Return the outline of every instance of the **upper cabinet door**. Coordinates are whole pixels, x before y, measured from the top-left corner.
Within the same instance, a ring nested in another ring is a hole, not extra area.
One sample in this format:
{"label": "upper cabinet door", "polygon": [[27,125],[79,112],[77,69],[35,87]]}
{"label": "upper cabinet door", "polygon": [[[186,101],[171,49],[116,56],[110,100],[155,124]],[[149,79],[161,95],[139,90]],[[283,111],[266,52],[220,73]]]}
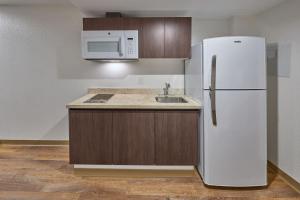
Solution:
{"label": "upper cabinet door", "polygon": [[122,30],[123,28],[123,18],[83,18],[83,30]]}
{"label": "upper cabinet door", "polygon": [[171,18],[165,18],[165,38],[164,57],[167,58],[190,58],[191,56],[191,18],[189,17],[173,17]]}
{"label": "upper cabinet door", "polygon": [[164,58],[164,18],[144,18],[142,19],[143,23],[143,29],[142,42],[143,46],[142,49],[142,53],[140,57],[145,58]]}

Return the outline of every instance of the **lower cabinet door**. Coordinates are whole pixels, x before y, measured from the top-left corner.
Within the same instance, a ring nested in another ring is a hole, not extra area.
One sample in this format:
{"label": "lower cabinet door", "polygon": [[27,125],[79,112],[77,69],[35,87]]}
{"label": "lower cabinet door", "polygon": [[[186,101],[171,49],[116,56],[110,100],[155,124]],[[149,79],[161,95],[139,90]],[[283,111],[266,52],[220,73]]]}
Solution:
{"label": "lower cabinet door", "polygon": [[70,145],[70,164],[113,164],[112,153],[112,111],[96,110],[69,110],[69,123],[70,131],[69,135]]}
{"label": "lower cabinet door", "polygon": [[150,165],[154,164],[154,157],[155,153],[154,144],[154,112],[148,111],[135,111],[128,110],[124,111],[114,111],[113,116],[113,160],[114,164],[129,165]]}
{"label": "lower cabinet door", "polygon": [[199,111],[157,111],[155,114],[155,153],[156,151],[155,163],[158,165],[198,165],[198,133]]}

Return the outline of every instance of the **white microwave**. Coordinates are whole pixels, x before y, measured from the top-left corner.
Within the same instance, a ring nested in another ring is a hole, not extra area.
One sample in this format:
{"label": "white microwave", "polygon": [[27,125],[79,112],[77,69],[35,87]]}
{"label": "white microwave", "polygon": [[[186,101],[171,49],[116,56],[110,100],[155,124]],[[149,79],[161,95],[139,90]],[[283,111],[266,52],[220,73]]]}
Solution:
{"label": "white microwave", "polygon": [[81,37],[82,43],[82,55],[84,59],[106,60],[123,59],[138,59],[138,30],[109,30],[105,31],[82,31]]}

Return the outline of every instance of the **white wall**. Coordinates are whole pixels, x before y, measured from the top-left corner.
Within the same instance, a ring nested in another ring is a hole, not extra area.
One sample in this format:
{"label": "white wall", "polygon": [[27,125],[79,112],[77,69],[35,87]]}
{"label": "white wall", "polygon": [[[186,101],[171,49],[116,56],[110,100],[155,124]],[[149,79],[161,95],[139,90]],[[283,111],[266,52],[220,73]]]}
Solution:
{"label": "white wall", "polygon": [[266,38],[268,44],[275,44],[279,49],[276,61],[269,59],[268,70],[268,159],[295,179],[300,183],[300,108],[299,104],[300,100],[300,11],[300,0],[289,0],[275,7],[256,16],[246,18],[242,18],[232,21],[232,31],[233,35],[258,35]]}
{"label": "white wall", "polygon": [[231,21],[227,19],[217,19],[219,20],[213,19],[203,19],[193,18],[192,23],[192,45],[199,43],[201,43],[203,39],[211,37],[214,37],[227,36],[231,34],[231,28],[230,30]]}
{"label": "white wall", "polygon": [[[85,94],[88,87],[128,87],[151,88],[161,88],[165,82],[169,81],[174,88],[184,88],[183,61],[174,59],[145,59],[131,63],[102,63],[82,60],[80,52],[80,32],[82,28],[82,17],[80,13],[75,7],[65,6],[0,6],[0,139],[30,139],[59,140],[68,138],[68,125],[67,112],[65,105],[69,102]],[[193,41],[198,41],[203,37],[222,35],[229,32],[227,21],[219,20],[197,20],[193,22]]]}
{"label": "white wall", "polygon": [[[257,17],[257,24],[260,35],[265,36],[267,39],[268,43],[278,43],[280,47],[286,46],[291,49],[286,49],[288,55],[285,56],[286,62],[279,62],[277,71],[282,71],[282,68],[287,68],[288,73],[286,77],[283,77],[280,73],[276,81],[272,83],[276,83],[277,91],[277,113],[271,113],[277,116],[278,125],[274,124],[270,124],[276,127],[274,132],[269,134],[269,159],[290,175],[300,182],[300,108],[299,104],[300,100],[300,30],[300,0],[291,0],[262,14]],[[274,87],[274,85],[270,85],[270,87]],[[280,58],[283,55],[279,54]]]}
{"label": "white wall", "polygon": [[86,93],[88,87],[145,87],[158,88],[162,87],[165,81],[171,82],[172,87],[183,88],[184,84],[183,77],[183,60],[144,60],[132,63],[102,63],[82,60],[80,53],[80,35],[82,28],[80,11],[73,7],[60,7],[56,6],[38,7],[34,6],[16,7],[2,7],[0,9],[0,111],[0,139],[67,139],[68,132],[66,103]]}
{"label": "white wall", "polygon": [[230,29],[231,35],[236,36],[241,36],[239,35],[248,36],[255,36],[259,35],[258,32],[258,30],[256,16],[245,16],[241,17],[232,17],[230,20]]}

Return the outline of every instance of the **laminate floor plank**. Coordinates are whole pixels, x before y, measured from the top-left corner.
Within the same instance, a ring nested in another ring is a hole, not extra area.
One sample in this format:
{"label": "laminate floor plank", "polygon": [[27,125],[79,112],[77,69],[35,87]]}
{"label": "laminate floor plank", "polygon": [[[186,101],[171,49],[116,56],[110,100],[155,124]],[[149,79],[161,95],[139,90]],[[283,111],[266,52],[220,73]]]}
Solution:
{"label": "laminate floor plank", "polygon": [[0,145],[0,200],[99,200],[193,200],[254,200],[300,200],[300,195],[282,180],[280,176],[272,169],[268,169],[268,175],[269,183],[268,187],[251,189],[237,189],[209,188],[205,186],[199,176],[193,175],[186,177],[118,177],[96,176],[91,175],[85,176],[75,172],[72,166],[68,162],[68,145],[52,146],[9,145]]}

